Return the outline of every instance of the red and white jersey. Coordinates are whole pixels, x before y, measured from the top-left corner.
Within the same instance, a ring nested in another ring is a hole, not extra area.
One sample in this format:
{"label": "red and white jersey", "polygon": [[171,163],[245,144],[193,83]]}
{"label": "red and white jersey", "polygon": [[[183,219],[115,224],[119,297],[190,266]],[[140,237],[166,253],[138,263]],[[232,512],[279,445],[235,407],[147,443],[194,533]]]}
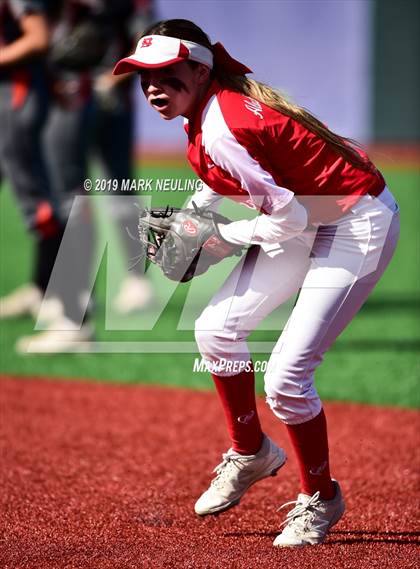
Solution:
{"label": "red and white jersey", "polygon": [[372,171],[366,171],[356,168],[339,155],[324,140],[290,117],[240,93],[221,88],[217,82],[213,82],[191,121],[185,123],[188,139],[188,159],[194,171],[215,193],[230,197],[271,216],[280,215],[290,208],[294,196],[305,203],[305,196],[335,196],[332,200],[336,209],[336,217],[347,211],[362,195],[369,193],[376,196],[383,190],[385,183],[380,173],[372,166]]}

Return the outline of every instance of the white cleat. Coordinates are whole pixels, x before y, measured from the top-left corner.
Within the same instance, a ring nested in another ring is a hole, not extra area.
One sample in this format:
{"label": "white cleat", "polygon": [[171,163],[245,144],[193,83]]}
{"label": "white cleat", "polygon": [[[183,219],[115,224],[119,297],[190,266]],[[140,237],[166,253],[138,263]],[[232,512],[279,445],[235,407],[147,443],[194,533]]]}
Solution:
{"label": "white cleat", "polygon": [[286,462],[286,455],[283,449],[279,448],[270,438],[264,435],[261,449],[255,455],[241,455],[230,449],[223,456],[223,462],[214,469],[217,475],[212,481],[208,490],[204,492],[195,504],[195,513],[201,516],[220,513],[238,504],[249,487],[258,481],[270,476],[275,476],[277,472]]}
{"label": "white cleat", "polygon": [[93,327],[89,324],[85,324],[79,329],[75,323],[64,317],[59,320],[51,323],[48,329],[30,336],[24,336],[19,339],[16,344],[16,352],[23,355],[30,354],[47,354],[77,352],[86,352],[91,350],[91,341],[93,338]]}
{"label": "white cleat", "polygon": [[154,295],[153,288],[149,278],[131,275],[124,279],[118,293],[113,302],[113,307],[118,313],[123,315],[128,314],[137,310],[141,310],[149,305],[153,299]]}
{"label": "white cleat", "polygon": [[295,504],[295,507],[288,513],[284,524],[287,524],[280,535],[277,536],[272,545],[278,547],[302,547],[308,545],[314,545],[322,543],[325,539],[329,530],[338,522],[343,515],[345,510],[345,505],[339,484],[334,479],[334,483],[336,490],[336,494],[334,498],[330,500],[324,500],[320,498],[320,493],[316,492],[312,497],[304,494],[299,494],[297,500],[284,504],[280,509],[289,505]]}
{"label": "white cleat", "polygon": [[17,288],[7,295],[0,299],[0,319],[16,318],[24,316],[36,316],[41,305],[42,297],[42,292],[36,285],[29,283]]}

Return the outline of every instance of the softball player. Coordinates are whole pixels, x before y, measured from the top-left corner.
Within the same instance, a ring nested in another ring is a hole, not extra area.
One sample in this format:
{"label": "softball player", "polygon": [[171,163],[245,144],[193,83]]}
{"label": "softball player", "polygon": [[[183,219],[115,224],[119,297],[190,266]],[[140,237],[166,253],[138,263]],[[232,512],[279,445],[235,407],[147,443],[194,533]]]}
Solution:
{"label": "softball player", "polygon": [[[93,92],[94,111],[93,124],[93,149],[100,161],[107,178],[120,181],[132,179],[134,138],[135,108],[133,98],[133,76],[117,77],[111,73],[115,60],[130,52],[144,29],[154,21],[155,0],[116,0],[112,2],[108,0],[105,4],[107,17],[112,23],[108,47],[100,64],[94,71]],[[139,264],[131,267],[130,271],[124,279],[113,304],[117,312],[124,314],[144,308],[153,298],[153,290],[149,279],[145,277],[142,266]],[[135,235],[137,231],[137,212],[132,199],[128,199],[129,193],[125,193],[125,199],[120,198],[121,192],[117,193],[114,199],[108,201],[110,209],[109,214],[120,230],[129,265],[133,265],[133,258],[138,256],[137,244],[128,234]]]}
{"label": "softball player", "polygon": [[183,115],[188,136],[188,159],[206,186],[194,199],[199,206],[215,207],[224,194],[262,212],[254,220],[241,220],[218,226],[225,241],[251,246],[196,323],[196,338],[201,353],[213,370],[212,376],[224,410],[232,447],[226,452],[209,487],[194,505],[198,515],[215,514],[236,505],[252,483],[276,473],[286,460],[284,451],[263,433],[256,409],[253,371],[246,340],[262,319],[300,290],[299,298],[272,354],[264,381],[267,401],[275,415],[285,424],[300,468],[301,488],[293,509],[287,514],[284,529],[274,541],[275,546],[297,546],[322,543],[329,529],[340,520],[345,508],[339,483],[330,476],[326,418],[314,384],[314,374],[327,349],[356,314],[389,263],[399,235],[399,210],[382,177],[367,157],[348,140],[332,132],[308,112],[286,101],[278,92],[245,76],[250,70],[232,58],[220,44],[212,45],[202,30],[187,20],[171,20],[157,23],[146,31],[133,55],[118,62],[115,74],[139,70],[143,92],[151,106],[166,120]]}
{"label": "softball player", "polygon": [[[51,110],[51,102],[45,53],[50,46],[50,38],[54,21],[58,14],[61,2],[52,3],[45,0],[12,0],[1,3],[0,14],[5,47],[0,56],[1,107],[0,112],[7,126],[2,133],[0,144],[0,161],[4,160],[4,166],[23,212],[28,228],[33,230],[37,239],[34,282],[19,288],[0,300],[0,318],[9,318],[26,314],[39,315],[41,310],[46,321],[50,322],[54,329],[35,335],[34,349],[41,351],[55,351],[51,336],[58,329],[61,343],[73,340],[88,339],[92,333],[89,326],[80,331],[76,323],[83,318],[83,311],[79,304],[79,291],[84,290],[84,267],[77,262],[81,255],[72,256],[73,281],[70,286],[65,275],[59,275],[53,295],[47,289],[61,243],[67,220],[63,215],[61,203],[42,141]],[[15,345],[18,352],[25,353],[34,340],[32,336],[22,336]],[[41,300],[48,294],[48,302],[42,307]],[[73,229],[72,233],[79,235],[79,231]],[[35,346],[37,340],[43,348]]]}
{"label": "softball player", "polygon": [[[90,280],[90,269],[94,240],[94,229],[87,203],[82,211],[73,212],[72,222],[67,223],[75,196],[83,193],[83,180],[87,177],[89,151],[95,151],[108,178],[119,181],[131,178],[134,110],[131,77],[116,77],[112,75],[112,66],[116,58],[128,53],[142,29],[152,21],[154,0],[106,2],[72,1],[49,3],[16,0],[13,5],[24,5],[27,11],[39,9],[38,5],[49,5],[48,15],[53,28],[52,46],[48,58],[49,100],[48,117],[43,126],[43,159],[27,160],[28,179],[34,186],[38,179],[28,170],[46,165],[45,186],[48,182],[48,195],[53,198],[60,227],[60,235],[41,240],[36,261],[36,278],[40,272],[43,278],[19,288],[0,300],[0,318],[12,318],[29,312],[48,325],[45,331],[19,338],[16,347],[18,352],[51,352],[71,350],[76,342],[87,342],[92,338],[93,329],[89,321],[90,311],[86,309]],[[124,280],[114,303],[116,311],[124,313],[144,307],[153,297],[151,286],[138,264]],[[86,62],[77,51],[71,34],[83,23],[89,23],[106,37],[106,47],[99,63]],[[129,260],[137,255],[136,243],[127,235],[126,226],[134,234],[137,229],[137,213],[128,200],[114,198],[109,208],[109,215],[118,223]],[[42,199],[41,188],[37,187],[29,196],[27,187],[18,192],[19,201],[31,207]],[[66,232],[64,262],[54,274],[43,303],[41,302],[50,280],[65,226]],[[32,139],[33,145],[40,144],[40,131]],[[68,59],[57,61],[56,53],[63,53]],[[68,279],[69,258],[72,266],[72,278]],[[83,69],[78,68],[79,59],[83,60]],[[48,100],[44,95],[46,113]],[[16,172],[24,168],[15,167]],[[17,136],[16,145],[21,143]],[[20,155],[15,151],[16,160]]]}
{"label": "softball player", "polygon": [[42,154],[41,143],[41,132],[46,120],[48,108],[47,81],[45,70],[45,55],[48,48],[50,31],[48,3],[43,0],[9,0],[0,2],[0,165],[5,177],[9,179],[23,215],[27,227],[33,234],[36,240],[36,258],[32,283],[15,292],[14,301],[6,306],[0,301],[0,318],[11,316],[16,310],[16,295],[20,304],[24,303],[23,311],[39,308],[43,292],[47,286],[50,270],[48,264],[38,261],[44,258],[46,251],[57,251],[62,237],[62,229],[55,206],[52,199],[46,165]]}

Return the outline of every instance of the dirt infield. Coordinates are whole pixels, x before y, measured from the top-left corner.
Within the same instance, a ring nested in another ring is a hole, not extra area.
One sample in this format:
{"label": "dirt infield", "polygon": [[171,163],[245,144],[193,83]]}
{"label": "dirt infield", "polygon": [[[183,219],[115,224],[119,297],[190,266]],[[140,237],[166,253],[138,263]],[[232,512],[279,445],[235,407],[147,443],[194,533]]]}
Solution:
{"label": "dirt infield", "polygon": [[[297,470],[292,456],[277,477],[263,481],[252,488],[239,506],[215,518],[198,519],[193,512],[194,500],[207,485],[212,468],[219,462],[227,441],[218,404],[213,394],[186,390],[5,378],[1,383],[1,543],[0,566],[6,569],[141,569],[186,568],[197,569],[242,568],[330,569],[417,568],[419,533],[416,525],[418,486],[418,415],[415,411],[378,408],[362,405],[326,404],[331,436],[332,470],[343,486],[348,512],[322,546],[292,550],[279,550],[271,547],[283,517],[275,510],[284,502],[295,498],[297,488]],[[290,451],[283,429],[261,399],[260,407],[264,429]]]}

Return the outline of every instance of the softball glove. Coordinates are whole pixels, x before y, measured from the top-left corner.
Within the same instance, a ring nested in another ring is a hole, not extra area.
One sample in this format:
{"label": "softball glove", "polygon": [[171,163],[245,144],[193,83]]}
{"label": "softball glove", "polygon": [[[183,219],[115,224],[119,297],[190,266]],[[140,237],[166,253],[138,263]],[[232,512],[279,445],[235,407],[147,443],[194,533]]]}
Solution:
{"label": "softball glove", "polygon": [[205,273],[211,265],[215,264],[227,257],[241,254],[242,246],[229,243],[223,239],[217,225],[230,223],[229,219],[217,213],[199,209],[194,203],[194,209],[183,209],[168,207],[141,211],[139,219],[139,238],[149,260],[159,266],[167,278],[180,282],[188,282],[194,277]]}

